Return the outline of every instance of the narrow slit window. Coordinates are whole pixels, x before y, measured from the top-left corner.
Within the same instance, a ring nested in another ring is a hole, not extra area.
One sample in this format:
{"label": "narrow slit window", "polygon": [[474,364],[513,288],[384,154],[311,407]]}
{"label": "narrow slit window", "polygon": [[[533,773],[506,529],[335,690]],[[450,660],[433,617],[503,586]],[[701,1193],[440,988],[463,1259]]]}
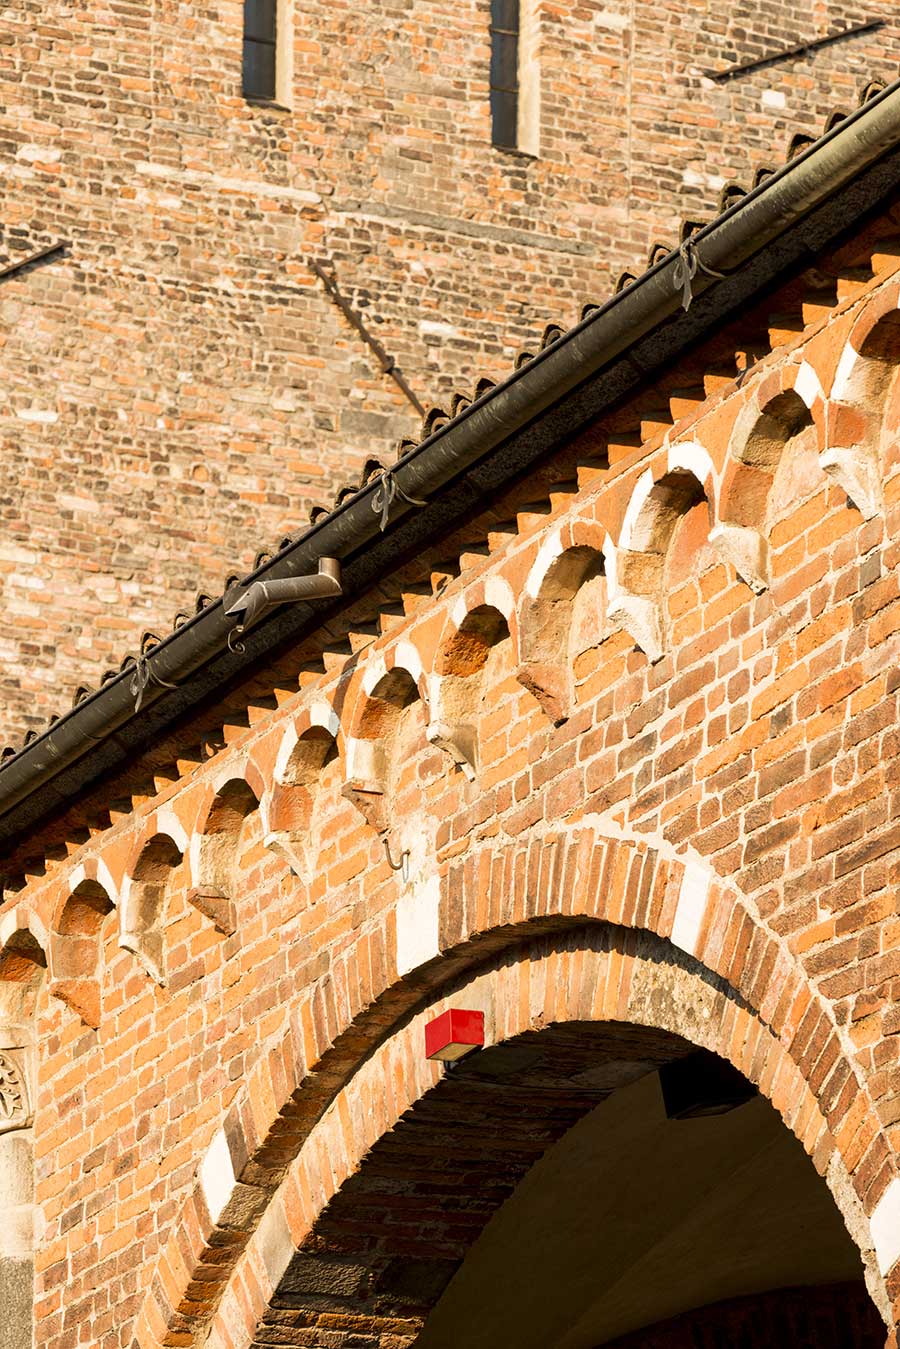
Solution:
{"label": "narrow slit window", "polygon": [[276,95],[277,71],[277,0],[244,0],[244,21],[242,86],[244,98],[274,100]]}
{"label": "narrow slit window", "polygon": [[497,147],[514,149],[518,148],[519,54],[520,29],[519,0],[491,0],[491,48],[490,95],[492,126],[492,143]]}

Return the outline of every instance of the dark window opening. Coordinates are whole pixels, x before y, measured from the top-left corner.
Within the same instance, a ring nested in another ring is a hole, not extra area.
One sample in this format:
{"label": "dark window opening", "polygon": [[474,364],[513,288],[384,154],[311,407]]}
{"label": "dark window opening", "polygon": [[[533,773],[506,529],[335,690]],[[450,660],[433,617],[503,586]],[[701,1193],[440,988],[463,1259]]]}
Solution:
{"label": "dark window opening", "polygon": [[490,95],[492,126],[492,143],[497,147],[515,149],[518,145],[518,91],[519,23],[519,0],[491,0],[491,46]]}
{"label": "dark window opening", "polygon": [[242,80],[243,97],[258,99],[273,100],[276,94],[277,0],[244,0],[244,26]]}

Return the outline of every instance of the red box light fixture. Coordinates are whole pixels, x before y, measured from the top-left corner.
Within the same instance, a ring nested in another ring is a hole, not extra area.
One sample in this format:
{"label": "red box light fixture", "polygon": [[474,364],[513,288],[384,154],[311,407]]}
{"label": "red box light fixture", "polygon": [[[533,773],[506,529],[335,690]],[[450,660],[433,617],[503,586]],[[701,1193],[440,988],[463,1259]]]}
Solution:
{"label": "red box light fixture", "polygon": [[484,1013],[480,1011],[453,1008],[446,1011],[425,1026],[426,1058],[449,1062],[457,1061],[475,1049],[484,1046]]}

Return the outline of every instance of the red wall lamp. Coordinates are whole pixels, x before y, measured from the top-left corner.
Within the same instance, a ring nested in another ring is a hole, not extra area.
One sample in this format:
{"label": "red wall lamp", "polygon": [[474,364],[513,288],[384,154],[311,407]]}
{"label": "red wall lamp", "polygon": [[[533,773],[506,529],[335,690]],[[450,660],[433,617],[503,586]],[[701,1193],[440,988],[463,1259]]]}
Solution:
{"label": "red wall lamp", "polygon": [[425,1025],[425,1046],[427,1059],[448,1062],[457,1061],[476,1049],[484,1046],[484,1013],[481,1011],[451,1008]]}

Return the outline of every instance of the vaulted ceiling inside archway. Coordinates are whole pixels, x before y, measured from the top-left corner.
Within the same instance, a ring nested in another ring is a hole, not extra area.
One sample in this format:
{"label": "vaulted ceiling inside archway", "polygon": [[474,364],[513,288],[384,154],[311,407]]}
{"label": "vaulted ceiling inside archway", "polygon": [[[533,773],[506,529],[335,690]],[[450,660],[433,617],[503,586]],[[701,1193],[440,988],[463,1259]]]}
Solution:
{"label": "vaulted ceiling inside archway", "polygon": [[656,1069],[693,1052],[679,1037],[639,1026],[575,1023],[524,1034],[456,1065],[369,1153],[361,1168],[329,1205],[289,1267],[257,1335],[257,1346],[299,1344],[434,1349],[588,1349],[697,1307],[774,1289],[850,1283],[859,1288],[864,1317],[875,1312],[865,1304],[860,1259],[826,1186],[770,1104],[758,1097],[722,1116],[683,1120],[667,1119]]}

